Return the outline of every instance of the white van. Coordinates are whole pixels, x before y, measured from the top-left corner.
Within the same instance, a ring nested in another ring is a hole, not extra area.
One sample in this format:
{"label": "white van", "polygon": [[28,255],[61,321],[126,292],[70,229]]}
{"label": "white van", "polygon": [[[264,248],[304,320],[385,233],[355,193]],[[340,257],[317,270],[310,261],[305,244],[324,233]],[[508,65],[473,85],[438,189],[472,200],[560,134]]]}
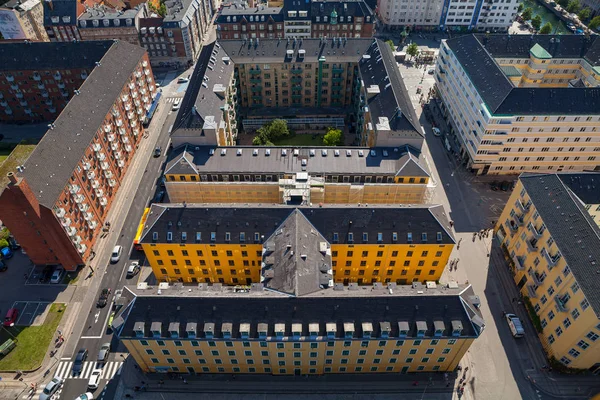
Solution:
{"label": "white van", "polygon": [[524,336],[525,332],[522,324],[519,318],[514,314],[507,313],[505,316],[508,325],[511,331],[512,335],[516,338],[520,338]]}

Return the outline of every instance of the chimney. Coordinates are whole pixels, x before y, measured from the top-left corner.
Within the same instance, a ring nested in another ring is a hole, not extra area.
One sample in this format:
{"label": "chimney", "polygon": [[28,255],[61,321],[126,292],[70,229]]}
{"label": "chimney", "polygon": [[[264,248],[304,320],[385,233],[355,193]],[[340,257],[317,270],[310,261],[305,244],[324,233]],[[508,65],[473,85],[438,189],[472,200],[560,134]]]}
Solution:
{"label": "chimney", "polygon": [[17,184],[17,178],[13,172],[9,172],[7,175],[11,184]]}

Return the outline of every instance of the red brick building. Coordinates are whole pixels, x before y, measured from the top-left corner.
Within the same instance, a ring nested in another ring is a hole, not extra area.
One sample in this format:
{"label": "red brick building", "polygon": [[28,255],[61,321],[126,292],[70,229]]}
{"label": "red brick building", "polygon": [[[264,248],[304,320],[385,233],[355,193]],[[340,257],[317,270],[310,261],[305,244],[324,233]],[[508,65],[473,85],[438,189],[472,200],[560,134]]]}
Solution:
{"label": "red brick building", "polygon": [[319,38],[323,37],[328,38],[338,37],[355,38],[369,38],[373,36],[375,23],[373,10],[368,6],[366,2],[361,0],[341,1],[333,0],[335,1],[314,1],[310,3],[311,31],[312,38]]}
{"label": "red brick building", "polygon": [[147,54],[144,49],[124,42],[111,42],[112,44],[49,130],[24,165],[18,168],[18,172],[9,174],[10,183],[0,196],[0,218],[15,236],[35,265],[59,264],[68,270],[74,270],[85,263],[105,221],[108,212],[125,176],[130,162],[143,135],[142,121],[152,101],[155,85]]}
{"label": "red brick building", "polygon": [[91,71],[113,45],[113,41],[102,42],[58,43],[37,42],[29,43],[0,43],[0,112],[0,122],[21,122],[48,121],[55,120],[86,79]]}
{"label": "red brick building", "polygon": [[217,30],[217,39],[242,39],[257,38],[261,39],[268,38],[284,38],[284,15],[283,8],[279,7],[267,7],[261,6],[254,8],[248,8],[235,5],[223,6],[216,20]]}

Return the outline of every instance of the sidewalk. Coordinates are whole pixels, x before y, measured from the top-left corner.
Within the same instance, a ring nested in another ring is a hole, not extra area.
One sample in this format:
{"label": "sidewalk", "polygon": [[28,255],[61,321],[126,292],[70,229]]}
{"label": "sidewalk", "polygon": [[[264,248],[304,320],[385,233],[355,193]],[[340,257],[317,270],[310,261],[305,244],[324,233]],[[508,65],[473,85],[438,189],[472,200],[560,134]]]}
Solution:
{"label": "sidewalk", "polygon": [[[124,398],[128,395],[138,398],[144,393],[152,392],[167,393],[256,394],[268,394],[291,393],[295,395],[318,394],[360,394],[387,393],[444,394],[444,398],[456,397],[456,391],[461,376],[452,373],[448,374],[446,381],[443,373],[379,374],[345,374],[305,376],[277,376],[253,374],[246,375],[218,374],[186,375],[174,376],[170,378],[168,374],[143,374],[130,356],[125,362],[115,397],[119,399]],[[135,386],[140,387],[145,386],[145,390],[135,392]],[[462,398],[468,400],[473,399],[465,392]],[[467,382],[470,375],[470,370],[467,374]]]}
{"label": "sidewalk", "polygon": [[54,349],[53,341],[46,351],[46,355],[41,367],[36,370],[21,376],[22,381],[14,379],[15,374],[0,374],[3,389],[16,389],[25,387],[32,383],[38,382],[40,384],[48,380],[52,377],[51,369],[64,357],[68,358],[72,357],[85,325],[85,321],[91,308],[95,303],[95,297],[104,275],[105,270],[108,266],[107,262],[113,247],[119,236],[136,191],[143,176],[143,172],[162,129],[162,123],[155,119],[148,130],[148,136],[142,139],[107,216],[106,221],[111,221],[111,227],[107,236],[98,238],[94,247],[96,255],[88,264],[95,270],[93,278],[87,278],[90,271],[88,266],[79,271],[79,280],[67,306],[67,310],[58,328],[65,337],[65,342],[51,358],[49,352]]}

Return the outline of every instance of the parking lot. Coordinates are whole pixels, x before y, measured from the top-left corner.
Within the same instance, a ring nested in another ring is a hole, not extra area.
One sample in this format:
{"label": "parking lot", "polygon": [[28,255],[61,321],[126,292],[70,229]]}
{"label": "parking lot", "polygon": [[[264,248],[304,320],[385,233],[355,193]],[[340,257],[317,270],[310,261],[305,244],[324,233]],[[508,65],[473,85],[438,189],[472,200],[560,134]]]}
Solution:
{"label": "parking lot", "polygon": [[49,310],[51,303],[43,301],[15,301],[11,307],[18,309],[18,317],[15,323],[16,326],[27,326],[31,325],[36,326],[41,325],[44,321]]}
{"label": "parking lot", "polygon": [[62,272],[61,277],[58,281],[52,281],[52,276],[56,268],[52,266],[34,266],[29,269],[25,282],[26,285],[46,285],[50,284],[55,285],[65,285],[65,271]]}

